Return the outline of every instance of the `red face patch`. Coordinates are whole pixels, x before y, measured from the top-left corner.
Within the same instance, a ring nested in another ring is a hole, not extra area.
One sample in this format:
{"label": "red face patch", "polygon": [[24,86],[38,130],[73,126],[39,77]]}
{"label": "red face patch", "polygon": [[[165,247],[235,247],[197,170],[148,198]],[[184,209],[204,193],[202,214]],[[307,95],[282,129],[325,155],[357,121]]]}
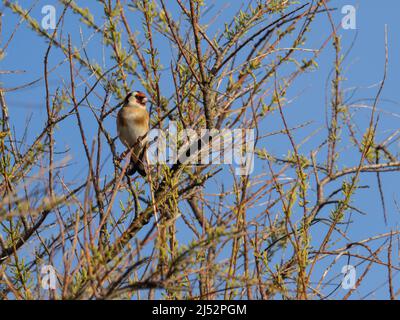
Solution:
{"label": "red face patch", "polygon": [[136,97],[140,99],[141,98],[142,99],[146,97],[144,93],[140,91],[139,91],[137,92],[136,93]]}
{"label": "red face patch", "polygon": [[144,104],[144,100],[146,97],[146,95],[142,92],[138,91],[137,93],[136,91],[135,97],[139,103]]}

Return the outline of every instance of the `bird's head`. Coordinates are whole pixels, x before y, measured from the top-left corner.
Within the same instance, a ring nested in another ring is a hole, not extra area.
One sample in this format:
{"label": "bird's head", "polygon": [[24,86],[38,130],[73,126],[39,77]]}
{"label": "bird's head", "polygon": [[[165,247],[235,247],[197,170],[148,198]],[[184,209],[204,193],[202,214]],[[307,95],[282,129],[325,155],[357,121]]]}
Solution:
{"label": "bird's head", "polygon": [[145,105],[148,100],[146,96],[143,92],[139,91],[133,91],[135,92],[130,92],[126,97],[124,101],[124,105],[130,104],[133,105],[138,105],[144,107],[145,107]]}

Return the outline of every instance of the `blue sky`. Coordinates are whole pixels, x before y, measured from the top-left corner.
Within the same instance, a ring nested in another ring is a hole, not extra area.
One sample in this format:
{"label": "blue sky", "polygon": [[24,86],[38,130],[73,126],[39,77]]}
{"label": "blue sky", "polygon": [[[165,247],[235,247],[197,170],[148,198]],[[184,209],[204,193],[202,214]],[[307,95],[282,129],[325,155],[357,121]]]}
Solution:
{"label": "blue sky", "polygon": [[[387,79],[381,102],[378,107],[381,115],[378,137],[382,140],[399,128],[400,108],[399,102],[400,64],[400,21],[398,17],[400,3],[394,0],[376,1],[372,0],[354,1],[337,1],[331,2],[339,9],[332,14],[337,24],[342,17],[340,9],[343,5],[351,4],[357,8],[357,30],[339,30],[342,40],[343,52],[347,52],[354,40],[354,45],[343,64],[346,78],[342,86],[349,89],[350,102],[359,106],[370,105],[378,89],[377,85],[382,78],[385,57],[384,40],[384,27],[388,27],[389,62]],[[295,83],[288,94],[294,100],[285,112],[289,125],[296,125],[303,122],[312,121],[311,125],[297,133],[298,142],[311,133],[323,129],[325,118],[326,83],[334,60],[334,52],[330,43],[318,59],[318,69],[303,75]],[[394,199],[400,203],[398,191],[399,174],[395,173],[381,174],[386,198],[389,225],[384,224],[380,202],[374,173],[363,175],[362,184],[371,184],[371,188],[357,192],[356,201],[360,207],[367,215],[351,214],[355,223],[350,232],[352,241],[358,241],[373,235],[397,229],[400,213],[394,205]],[[23,74],[0,75],[0,85],[6,88],[11,88],[37,79],[43,75],[43,56],[48,45],[22,23],[9,47],[6,56],[0,62],[0,70],[26,70]],[[20,138],[30,118],[29,136],[33,137],[40,131],[46,118],[44,83],[41,81],[32,87],[7,93],[7,100],[13,125]],[[86,166],[82,160],[82,150],[76,147],[74,141],[81,141],[74,123],[66,124],[57,131],[58,151],[67,150],[72,159],[71,179],[79,179],[80,174],[86,174]],[[318,48],[331,31],[327,17],[321,15],[314,23],[308,39],[307,48]],[[213,12],[222,11],[210,32],[217,31],[218,27],[231,18],[238,8],[238,4],[217,0],[212,10],[203,23],[214,20]],[[355,297],[362,297],[387,280],[386,268],[374,268]],[[274,155],[286,155],[290,144],[280,137],[264,139],[261,145]],[[2,41],[8,38],[18,20],[17,16],[6,10],[3,19]],[[77,20],[69,14],[65,21],[65,32],[71,33],[73,41],[77,46],[81,42]],[[69,81],[66,63],[50,75],[50,83],[53,90],[62,84],[62,80]],[[102,49],[95,37],[87,46],[91,58],[102,65]],[[52,4],[61,12],[61,6],[52,0],[40,0],[32,11],[32,16],[40,21],[43,16],[40,11],[43,5]],[[156,39],[156,45],[162,48],[160,57],[163,65],[168,66],[173,54],[169,47],[163,47],[163,39]],[[88,137],[97,129],[89,110],[82,110]],[[263,134],[282,129],[282,123],[273,119],[262,122]],[[345,147],[341,152],[341,163],[348,165],[355,164],[354,151]],[[161,82],[163,92],[168,96],[174,92],[167,71]],[[362,127],[369,119],[369,109],[363,108],[356,115],[358,124]],[[65,57],[57,50],[53,49],[49,62],[52,67]],[[96,22],[100,22],[103,13],[101,8],[89,2]],[[368,298],[387,298],[387,288],[383,287],[376,295]],[[139,30],[141,22],[132,15],[129,22]],[[304,145],[304,150],[311,150],[319,140],[312,140]],[[266,171],[266,164],[257,163],[255,174]],[[19,0],[20,4],[27,8],[33,1]],[[400,144],[396,142],[392,147],[397,155]],[[91,33],[83,28],[83,36],[87,39]],[[116,127],[112,119],[106,124],[111,128]],[[111,67],[111,61],[105,61],[106,66]],[[144,89],[136,82],[138,89]],[[124,149],[119,144],[119,152]],[[180,234],[182,240],[186,234]],[[85,0],[84,5],[90,5]]]}

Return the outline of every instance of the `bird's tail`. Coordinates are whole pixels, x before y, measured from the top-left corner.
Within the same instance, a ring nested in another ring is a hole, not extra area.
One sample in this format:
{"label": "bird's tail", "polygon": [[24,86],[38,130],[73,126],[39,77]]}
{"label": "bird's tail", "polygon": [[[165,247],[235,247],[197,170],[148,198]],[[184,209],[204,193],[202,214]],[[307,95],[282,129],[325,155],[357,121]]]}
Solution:
{"label": "bird's tail", "polygon": [[131,176],[136,172],[138,172],[142,177],[146,177],[147,175],[145,168],[146,163],[146,159],[145,155],[146,153],[146,149],[144,146],[140,152],[135,154],[139,154],[139,157],[133,155],[132,154],[130,163],[127,169],[127,175]]}

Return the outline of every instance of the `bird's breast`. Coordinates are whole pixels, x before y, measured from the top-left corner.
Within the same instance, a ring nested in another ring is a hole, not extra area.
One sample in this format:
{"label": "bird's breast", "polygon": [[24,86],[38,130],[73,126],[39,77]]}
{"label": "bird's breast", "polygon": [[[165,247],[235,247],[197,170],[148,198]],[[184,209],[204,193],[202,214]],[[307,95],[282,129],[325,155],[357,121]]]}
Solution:
{"label": "bird's breast", "polygon": [[[134,146],[138,138],[143,136],[147,133],[149,128],[148,123],[149,118],[146,110],[130,110],[133,108],[123,108],[118,112],[117,123],[117,128],[119,137],[126,147],[130,147]],[[143,142],[147,140],[145,136]]]}

